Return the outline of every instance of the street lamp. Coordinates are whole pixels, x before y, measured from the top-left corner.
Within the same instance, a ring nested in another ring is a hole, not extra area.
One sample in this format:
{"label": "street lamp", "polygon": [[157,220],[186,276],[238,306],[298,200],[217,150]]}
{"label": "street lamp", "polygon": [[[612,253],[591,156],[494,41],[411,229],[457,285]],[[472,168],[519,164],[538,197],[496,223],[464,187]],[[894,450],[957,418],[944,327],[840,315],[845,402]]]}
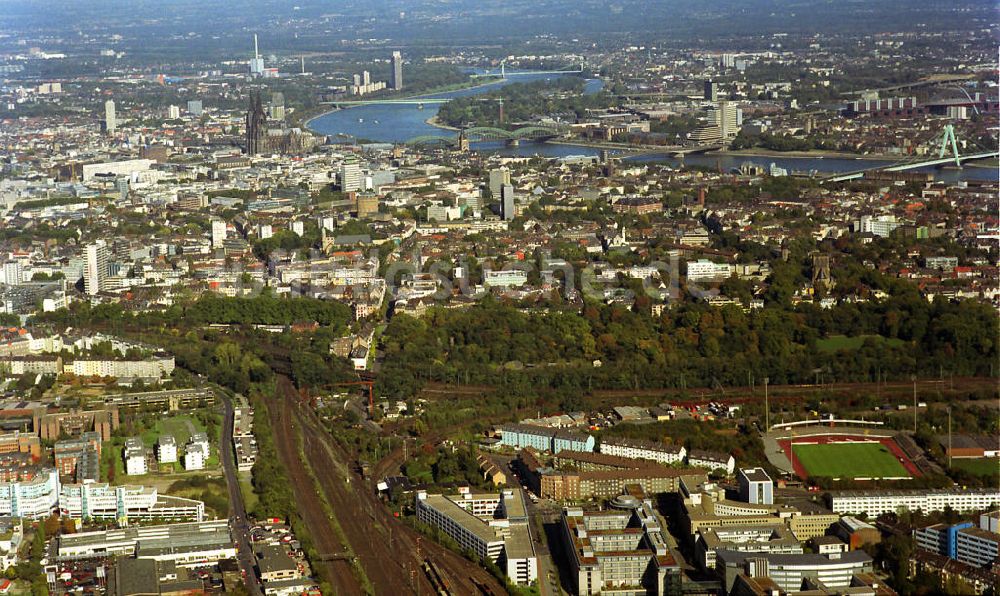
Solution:
{"label": "street lamp", "polygon": [[769,377],[764,377],[765,404],[765,432],[769,432],[770,427],[769,420],[769,412],[768,391]]}

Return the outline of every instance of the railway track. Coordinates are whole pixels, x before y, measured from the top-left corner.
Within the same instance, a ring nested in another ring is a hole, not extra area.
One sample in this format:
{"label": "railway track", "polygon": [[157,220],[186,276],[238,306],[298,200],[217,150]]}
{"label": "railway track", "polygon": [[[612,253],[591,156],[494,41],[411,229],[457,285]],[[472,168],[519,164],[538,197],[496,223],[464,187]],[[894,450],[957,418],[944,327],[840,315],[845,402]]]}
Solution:
{"label": "railway track", "polygon": [[315,470],[320,487],[335,511],[340,526],[376,594],[433,593],[435,587],[430,579],[421,569],[424,561],[432,561],[439,577],[449,582],[451,592],[455,594],[473,594],[482,593],[477,582],[498,594],[502,593],[499,583],[484,569],[428,539],[390,514],[378,499],[371,487],[349,468],[347,463],[356,459],[332,439],[313,410],[301,401],[291,382],[282,377],[277,383],[283,406],[294,418],[303,437],[303,448],[311,467]]}
{"label": "railway track", "polygon": [[[278,403],[268,403],[267,410],[274,433],[274,437],[279,458],[287,473],[294,490],[297,512],[303,523],[308,529],[315,547],[320,552],[342,552],[343,547],[328,519],[319,496],[316,492],[312,479],[300,463],[293,419],[290,411]],[[337,594],[362,594],[361,586],[356,579],[349,561],[341,559],[330,559],[311,562],[318,568],[313,571],[332,585]]]}

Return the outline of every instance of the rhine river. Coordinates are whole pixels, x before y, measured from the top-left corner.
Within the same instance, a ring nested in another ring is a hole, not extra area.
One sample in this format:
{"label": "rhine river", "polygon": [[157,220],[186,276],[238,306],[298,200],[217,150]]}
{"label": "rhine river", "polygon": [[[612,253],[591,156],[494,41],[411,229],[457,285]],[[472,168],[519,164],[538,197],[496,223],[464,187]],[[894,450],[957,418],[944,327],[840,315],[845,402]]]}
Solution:
{"label": "rhine river", "polygon": [[[453,136],[454,132],[430,125],[426,122],[437,114],[440,104],[426,104],[421,107],[414,105],[370,105],[332,111],[307,121],[308,128],[316,133],[349,142],[358,139],[389,143],[402,143],[417,136],[432,135]],[[683,162],[690,166],[720,167],[725,171],[730,171],[747,162],[767,167],[772,163],[791,172],[814,172],[822,174],[850,171],[892,165],[894,160],[856,159],[837,157],[786,157],[766,155],[754,156],[714,154],[710,155],[688,155]],[[590,147],[522,141],[519,146],[507,146],[502,143],[473,143],[473,149],[508,155],[562,158],[573,156],[597,156],[601,150]],[[509,74],[507,79],[471,88],[419,97],[429,99],[447,99],[480,95],[511,83],[541,80],[555,76],[542,74]],[[918,171],[933,172],[938,180],[953,182],[961,180],[997,180],[997,168],[968,166],[960,170],[927,168]],[[663,162],[676,166],[680,161],[668,155],[655,153],[624,158],[628,162]],[[600,79],[587,79],[584,93],[595,93],[604,86]]]}

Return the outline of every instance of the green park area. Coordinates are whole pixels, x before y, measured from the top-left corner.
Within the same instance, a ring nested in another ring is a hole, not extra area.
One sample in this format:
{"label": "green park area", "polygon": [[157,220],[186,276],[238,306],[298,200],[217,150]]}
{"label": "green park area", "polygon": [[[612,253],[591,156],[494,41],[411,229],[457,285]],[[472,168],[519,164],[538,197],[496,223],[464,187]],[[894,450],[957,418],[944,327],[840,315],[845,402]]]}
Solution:
{"label": "green park area", "polygon": [[912,476],[885,445],[878,443],[829,443],[827,444],[805,444],[793,446],[794,455],[810,476],[814,477],[843,478],[904,478]]}
{"label": "green park area", "polygon": [[[174,480],[217,470],[220,466],[219,448],[221,432],[221,419],[218,414],[209,410],[198,410],[190,413],[171,415],[149,415],[133,421],[129,428],[121,427],[111,439],[102,445],[100,479],[114,485],[129,484],[154,484],[160,488]],[[140,436],[150,452],[150,473],[142,476],[129,476],[125,474],[122,450],[128,436]],[[199,432],[208,433],[211,449],[203,471],[187,473],[183,467],[183,454],[185,446],[192,435]],[[178,459],[177,463],[155,464],[155,446],[162,435],[172,435],[177,443]]]}

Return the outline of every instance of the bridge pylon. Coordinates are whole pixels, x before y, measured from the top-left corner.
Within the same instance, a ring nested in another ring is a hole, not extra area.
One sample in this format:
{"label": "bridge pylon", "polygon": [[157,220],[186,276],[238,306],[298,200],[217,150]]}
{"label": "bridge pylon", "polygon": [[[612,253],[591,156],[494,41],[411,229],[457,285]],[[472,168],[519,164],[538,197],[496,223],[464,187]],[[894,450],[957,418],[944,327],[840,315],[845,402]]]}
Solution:
{"label": "bridge pylon", "polygon": [[956,166],[961,166],[961,162],[959,152],[957,146],[957,140],[955,134],[953,124],[949,124],[944,127],[944,129],[941,140],[941,145],[939,151],[939,158],[944,158],[950,143],[950,148],[954,156]]}

